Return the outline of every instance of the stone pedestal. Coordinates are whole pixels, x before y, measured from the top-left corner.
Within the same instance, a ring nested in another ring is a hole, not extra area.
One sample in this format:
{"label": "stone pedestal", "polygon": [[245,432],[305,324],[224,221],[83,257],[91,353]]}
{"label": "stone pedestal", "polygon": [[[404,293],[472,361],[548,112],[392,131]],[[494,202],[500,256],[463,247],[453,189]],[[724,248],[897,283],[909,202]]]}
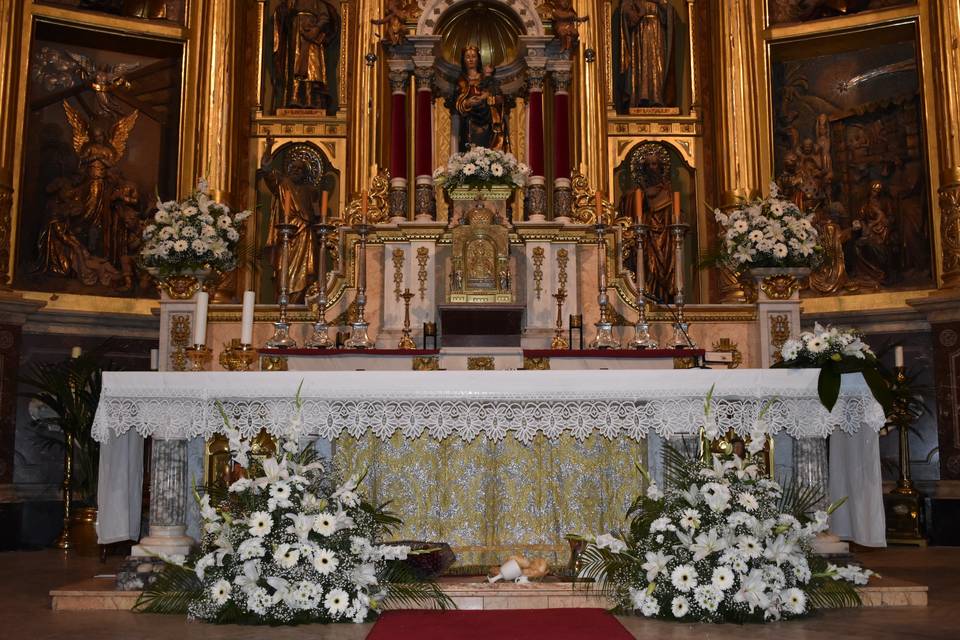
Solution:
{"label": "stone pedestal", "polygon": [[[829,463],[827,443],[826,438],[803,438],[795,441],[793,447],[794,481],[803,486],[822,487],[824,492],[828,495],[829,489]],[[849,554],[849,545],[834,534],[826,532],[818,535],[814,543],[814,552],[823,555]],[[815,506],[819,509],[825,509],[828,505],[829,498],[825,498],[821,504]]]}
{"label": "stone pedestal", "polygon": [[800,280],[809,275],[809,269],[773,268],[754,268],[749,273],[756,283],[757,295],[757,313],[760,331],[761,362],[763,366],[770,366],[780,360],[779,353],[784,343],[792,337],[796,337],[800,332],[800,301],[799,296]]}
{"label": "stone pedestal", "polygon": [[133,547],[132,556],[164,556],[187,555],[195,541],[186,534],[187,478],[187,441],[180,439],[154,439],[152,447],[151,468],[151,491],[149,535],[141,539],[138,545]]}

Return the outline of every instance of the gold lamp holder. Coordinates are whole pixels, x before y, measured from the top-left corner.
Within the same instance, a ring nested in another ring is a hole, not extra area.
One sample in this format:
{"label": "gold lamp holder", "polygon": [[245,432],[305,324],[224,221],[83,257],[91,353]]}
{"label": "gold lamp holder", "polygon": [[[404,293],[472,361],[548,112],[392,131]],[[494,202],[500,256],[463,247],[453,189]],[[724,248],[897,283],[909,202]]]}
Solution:
{"label": "gold lamp holder", "polygon": [[313,230],[318,243],[317,314],[317,319],[313,327],[313,333],[305,344],[305,347],[313,349],[325,349],[334,346],[329,335],[328,326],[325,316],[327,304],[326,265],[327,237],[337,228],[332,225],[323,222],[313,225]]}
{"label": "gold lamp holder", "polygon": [[375,343],[368,337],[368,330],[369,324],[365,319],[366,291],[366,252],[367,236],[372,229],[372,225],[361,223],[354,226],[355,231],[359,235],[357,288],[356,300],[357,306],[357,320],[351,324],[352,328],[350,337],[345,343],[345,348],[358,349],[374,348]]}
{"label": "gold lamp holder", "polygon": [[280,313],[278,321],[274,322],[275,334],[266,342],[266,346],[273,348],[296,348],[297,342],[289,336],[290,325],[288,321],[287,309],[289,302],[289,248],[290,240],[297,230],[296,225],[281,223],[274,226],[281,241],[280,288],[278,299]]}
{"label": "gold lamp holder", "polygon": [[411,336],[410,326],[410,302],[414,295],[407,287],[401,297],[403,298],[405,307],[404,312],[404,325],[402,335],[398,345],[398,349],[407,350],[411,350],[416,349],[416,345]]}
{"label": "gold lamp holder", "polygon": [[[893,413],[889,422],[898,429],[899,441],[899,460],[900,472],[896,487],[884,498],[887,526],[887,543],[926,546],[927,542],[921,528],[922,496],[913,484],[910,463],[910,454],[909,433],[914,417],[907,407],[898,402],[894,404]],[[904,385],[907,379],[904,366],[895,367],[897,385]]]}
{"label": "gold lamp holder", "polygon": [[557,302],[557,316],[555,332],[551,342],[551,349],[559,350],[569,348],[569,341],[564,337],[562,315],[563,305],[567,295],[565,290],[561,287],[553,296]]}
{"label": "gold lamp holder", "polygon": [[63,527],[60,534],[54,543],[54,547],[64,550],[68,550],[74,547],[70,533],[70,528],[72,517],[72,476],[74,440],[72,435],[65,434],[64,448],[65,447],[63,464],[64,476],[62,483],[63,501]]}
{"label": "gold lamp holder", "polygon": [[212,361],[212,350],[204,344],[195,344],[185,350],[190,366],[189,370],[194,372],[207,371]]}
{"label": "gold lamp holder", "polygon": [[638,309],[638,318],[633,339],[629,343],[630,348],[639,350],[659,348],[658,342],[650,335],[650,328],[647,317],[647,306],[645,286],[645,259],[644,246],[651,228],[647,225],[639,223],[632,225],[636,244],[636,287],[637,291],[636,302]]}
{"label": "gold lamp holder", "polygon": [[257,357],[256,349],[250,344],[242,344],[239,339],[235,338],[228,343],[224,343],[224,349],[219,356],[218,361],[223,368],[229,371],[251,371]]}
{"label": "gold lamp holder", "polygon": [[591,349],[619,349],[621,344],[613,335],[612,329],[613,325],[608,316],[608,308],[609,302],[607,294],[608,285],[607,281],[606,246],[605,234],[607,225],[600,221],[594,226],[597,236],[598,262],[598,293],[599,318],[595,326],[597,330],[597,334],[590,344]]}
{"label": "gold lamp holder", "polygon": [[677,316],[671,341],[671,347],[694,349],[695,345],[689,337],[689,323],[685,320],[684,311],[684,295],[683,252],[684,240],[690,225],[683,223],[676,223],[668,226],[672,235],[674,245],[675,281],[676,294],[675,299],[677,310]]}

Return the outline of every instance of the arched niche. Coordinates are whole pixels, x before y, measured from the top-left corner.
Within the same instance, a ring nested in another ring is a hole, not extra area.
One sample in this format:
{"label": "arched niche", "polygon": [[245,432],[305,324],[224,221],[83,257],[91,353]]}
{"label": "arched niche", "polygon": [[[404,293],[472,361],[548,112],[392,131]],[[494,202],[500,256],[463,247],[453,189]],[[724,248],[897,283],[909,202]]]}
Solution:
{"label": "arched niche", "polygon": [[[478,4],[476,0],[428,0],[423,6],[423,10],[418,20],[416,34],[420,36],[439,35],[436,30],[445,14],[452,11],[457,11],[464,5]],[[524,35],[533,36],[545,36],[545,28],[536,8],[536,3],[532,0],[485,0],[487,4],[500,5],[515,14],[524,31]]]}

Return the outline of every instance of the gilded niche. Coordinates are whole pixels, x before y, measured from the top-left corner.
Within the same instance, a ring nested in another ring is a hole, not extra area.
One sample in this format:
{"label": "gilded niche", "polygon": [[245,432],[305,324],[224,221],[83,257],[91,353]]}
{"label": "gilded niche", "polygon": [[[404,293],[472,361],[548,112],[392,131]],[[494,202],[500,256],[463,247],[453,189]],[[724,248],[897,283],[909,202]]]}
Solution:
{"label": "gilded niche", "polygon": [[464,216],[463,222],[452,230],[452,255],[448,298],[450,302],[512,302],[509,252],[509,233],[506,227],[494,220],[494,211],[480,202]]}
{"label": "gilded niche", "polygon": [[874,46],[863,43],[864,34],[838,37],[838,53],[799,55],[795,44],[781,56],[774,47],[773,81],[774,87],[776,180],[783,194],[804,210],[813,212],[825,254],[823,265],[810,276],[808,296],[838,295],[893,289],[925,288],[933,285],[931,235],[931,205],[928,190],[928,169],[924,150],[923,111],[913,30],[890,28],[869,35]]}
{"label": "gilded niche", "polygon": [[272,58],[273,102],[276,109],[304,109],[325,111],[329,115],[334,115],[338,108],[337,85],[341,31],[341,17],[333,4],[322,0],[280,0],[275,3],[271,16],[272,24]]}

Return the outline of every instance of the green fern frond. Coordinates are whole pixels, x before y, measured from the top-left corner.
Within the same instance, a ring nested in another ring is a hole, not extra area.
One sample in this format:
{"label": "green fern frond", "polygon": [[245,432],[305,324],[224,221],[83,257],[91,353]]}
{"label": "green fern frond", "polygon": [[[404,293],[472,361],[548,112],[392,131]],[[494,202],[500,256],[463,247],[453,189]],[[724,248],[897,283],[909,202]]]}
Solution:
{"label": "green fern frond", "polygon": [[794,482],[788,482],[782,485],[782,493],[779,508],[782,513],[787,513],[801,520],[807,519],[807,515],[816,509],[827,498],[824,492],[820,487],[802,485]]}
{"label": "green fern frond", "polygon": [[158,576],[154,583],[143,591],[132,609],[136,612],[171,614],[186,614],[191,601],[202,598],[202,585],[200,581],[192,570],[184,566],[168,563]]}
{"label": "green fern frond", "polygon": [[808,596],[808,607],[813,608],[844,608],[861,606],[862,602],[858,592],[853,584],[844,580],[835,580],[829,577],[813,578],[809,585]]}
{"label": "green fern frond", "polygon": [[432,603],[438,608],[443,610],[456,608],[455,603],[440,587],[436,582],[419,580],[416,575],[406,563],[397,560],[388,562],[382,582],[388,585],[388,596],[383,602],[392,608],[399,608],[424,605]]}

